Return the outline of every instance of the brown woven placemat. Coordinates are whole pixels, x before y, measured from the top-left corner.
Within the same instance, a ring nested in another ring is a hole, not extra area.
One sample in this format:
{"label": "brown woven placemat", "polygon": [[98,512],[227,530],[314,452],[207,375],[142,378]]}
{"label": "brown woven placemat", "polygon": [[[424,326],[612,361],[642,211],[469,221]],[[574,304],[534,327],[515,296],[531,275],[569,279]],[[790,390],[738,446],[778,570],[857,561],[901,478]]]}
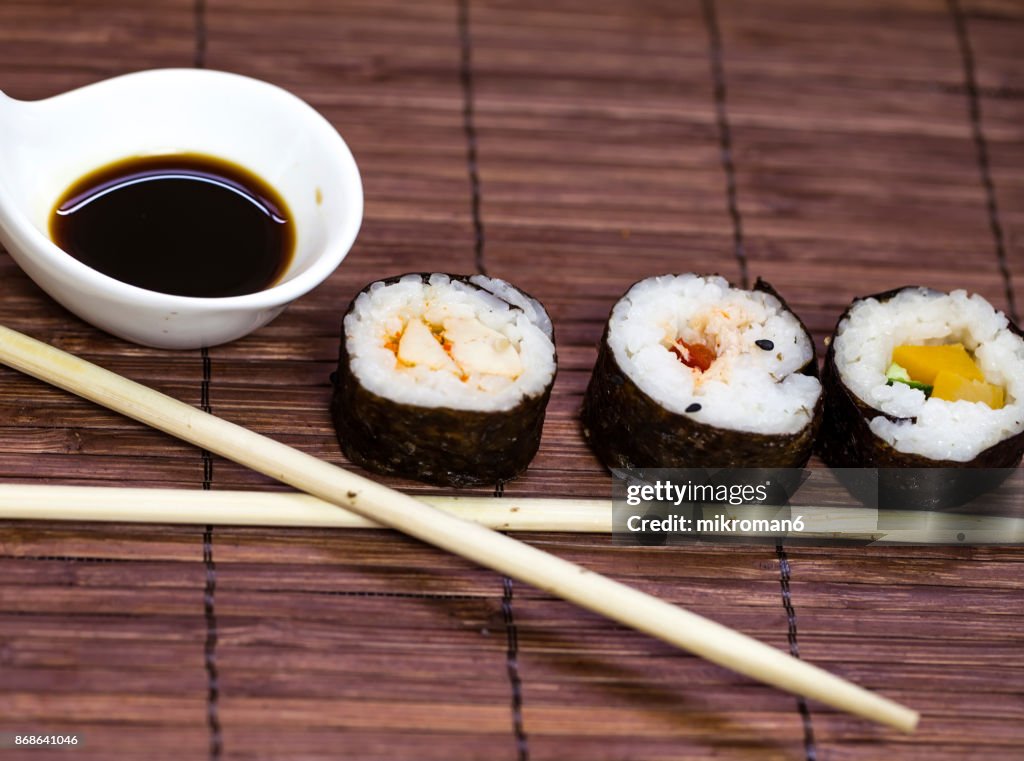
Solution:
{"label": "brown woven placemat", "polygon": [[[366,193],[366,219],[351,256],[331,279],[256,335],[206,352],[164,352],[133,346],[96,331],[53,304],[2,254],[0,321],[333,462],[342,463],[326,411],[340,318],[351,296],[368,281],[406,271],[486,272],[511,280],[546,303],[556,323],[560,368],[540,453],[527,476],[505,487],[512,496],[606,496],[610,481],[581,442],[576,414],[607,310],[632,281],[655,273],[693,271],[772,280],[821,341],[851,297],[909,283],[976,290],[1004,309],[1024,303],[1024,57],[1024,7],[1015,2],[635,2],[157,0],[142,5],[125,0],[6,0],[0,7],[0,88],[14,97],[37,98],[137,68],[201,65],[265,78],[302,95],[338,127],[360,162]],[[901,737],[750,682],[537,592],[388,532],[82,525],[0,521],[0,730],[80,732],[86,744],[59,758],[398,759],[923,759],[1014,758],[1024,754],[1024,679],[1021,599],[1024,553],[1014,549],[611,548],[605,537],[535,534],[528,540],[748,632],[923,710],[919,733]],[[268,480],[11,372],[0,369],[0,480],[23,482],[270,488]],[[49,758],[58,752],[0,750],[0,758]]]}

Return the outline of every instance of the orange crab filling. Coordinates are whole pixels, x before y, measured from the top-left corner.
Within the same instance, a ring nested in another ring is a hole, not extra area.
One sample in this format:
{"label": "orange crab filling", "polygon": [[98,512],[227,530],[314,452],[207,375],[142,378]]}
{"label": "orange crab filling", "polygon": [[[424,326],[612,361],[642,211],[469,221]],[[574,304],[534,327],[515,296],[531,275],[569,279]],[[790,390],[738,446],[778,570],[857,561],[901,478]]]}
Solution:
{"label": "orange crab filling", "polygon": [[408,367],[422,366],[434,371],[450,372],[465,383],[472,375],[487,375],[500,376],[513,380],[523,373],[523,365],[518,351],[509,338],[473,318],[461,317],[445,317],[442,324],[429,323],[419,317],[408,320],[400,333],[385,338],[383,346],[394,354],[400,365]]}

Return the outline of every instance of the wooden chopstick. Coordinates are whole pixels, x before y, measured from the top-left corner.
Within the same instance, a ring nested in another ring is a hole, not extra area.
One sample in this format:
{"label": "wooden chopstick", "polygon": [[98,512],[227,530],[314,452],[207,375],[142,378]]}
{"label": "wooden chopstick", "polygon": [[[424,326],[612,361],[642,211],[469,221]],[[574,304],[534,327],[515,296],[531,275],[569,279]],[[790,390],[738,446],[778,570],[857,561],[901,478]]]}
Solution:
{"label": "wooden chopstick", "polygon": [[[0,519],[105,521],[175,524],[343,528],[382,528],[381,524],[331,503],[305,493],[253,491],[221,491],[15,484],[0,486]],[[546,531],[610,533],[612,528],[612,511],[610,500],[558,499],[499,499],[492,497],[424,496],[417,499],[462,519],[503,531]]]}
{"label": "wooden chopstick", "polygon": [[207,413],[5,327],[0,327],[0,362],[146,424],[235,461],[313,495],[524,582],[758,680],[906,732],[915,730],[919,713],[734,630],[475,523],[468,522],[401,493]]}
{"label": "wooden chopstick", "polygon": [[[44,484],[0,484],[0,519],[90,521],[102,522],[361,529],[383,527],[379,523],[306,493],[288,492],[68,486]],[[879,525],[880,511],[868,508],[800,506],[799,511],[806,528],[799,535],[801,539],[847,539],[924,544],[962,544],[965,530],[972,544],[1020,543],[1024,538],[1024,519],[1013,517],[887,510],[883,525]],[[521,532],[563,532],[611,534],[614,526],[611,499],[549,498],[521,498],[506,496],[500,499],[488,496],[419,496],[420,501],[460,518],[500,531]],[[730,539],[743,535],[729,531]]]}

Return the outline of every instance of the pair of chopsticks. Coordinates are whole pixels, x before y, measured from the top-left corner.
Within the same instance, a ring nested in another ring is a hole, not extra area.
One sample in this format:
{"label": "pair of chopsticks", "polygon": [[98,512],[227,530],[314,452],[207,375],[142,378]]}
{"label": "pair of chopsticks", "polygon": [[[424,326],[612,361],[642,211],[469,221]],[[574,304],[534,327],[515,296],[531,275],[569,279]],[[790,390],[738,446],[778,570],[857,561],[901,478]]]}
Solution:
{"label": "pair of chopsticks", "polygon": [[757,680],[904,731],[912,732],[919,720],[917,712],[729,628],[500,533],[426,504],[422,501],[345,470],[191,406],[0,325],[0,362],[13,368],[265,474],[380,525],[390,527],[567,600]]}

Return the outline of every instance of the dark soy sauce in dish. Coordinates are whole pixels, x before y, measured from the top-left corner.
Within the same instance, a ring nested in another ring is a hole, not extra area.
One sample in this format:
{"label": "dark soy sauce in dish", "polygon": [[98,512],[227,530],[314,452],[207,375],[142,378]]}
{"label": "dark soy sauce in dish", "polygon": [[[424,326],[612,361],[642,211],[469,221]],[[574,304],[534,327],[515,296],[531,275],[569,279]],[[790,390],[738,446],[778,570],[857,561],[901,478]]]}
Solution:
{"label": "dark soy sauce in dish", "polygon": [[295,239],[294,226],[283,200],[267,183],[246,169],[227,161],[198,153],[128,158],[102,167],[79,179],[60,197],[50,217],[50,237],[64,251],[90,267],[117,280],[152,291],[191,297],[230,297],[261,291],[276,283],[291,262]]}

